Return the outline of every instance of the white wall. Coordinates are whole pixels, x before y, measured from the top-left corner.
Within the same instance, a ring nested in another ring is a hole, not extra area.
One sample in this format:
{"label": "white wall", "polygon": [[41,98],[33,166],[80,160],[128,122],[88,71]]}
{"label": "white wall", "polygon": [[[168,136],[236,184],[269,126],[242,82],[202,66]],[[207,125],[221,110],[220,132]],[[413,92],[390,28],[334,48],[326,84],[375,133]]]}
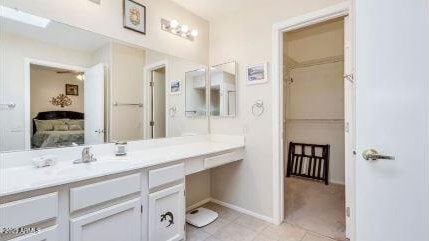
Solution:
{"label": "white wall", "polygon": [[1,142],[0,150],[23,150],[25,146],[24,129],[25,121],[25,59],[28,58],[58,63],[66,65],[85,67],[89,67],[92,62],[92,57],[90,53],[82,52],[76,50],[68,49],[32,40],[8,33],[7,35],[2,36],[2,43],[4,50],[4,60],[8,61],[3,63],[5,68],[2,74],[4,89],[4,101],[17,103],[14,109],[7,112],[8,120],[2,123],[1,128],[3,128],[5,141]]}
{"label": "white wall", "polygon": [[[84,113],[84,82],[76,79],[76,74],[70,73],[58,73],[53,70],[46,70],[32,67],[30,73],[31,77],[30,81],[31,89],[31,118],[34,118],[39,112],[60,110],[63,111],[74,111]],[[61,106],[55,106],[50,103],[51,97],[55,97],[61,94],[65,94],[65,85],[67,84],[78,85],[78,96],[69,95],[68,97],[72,100],[72,105],[61,108]]]}
{"label": "white wall", "polygon": [[[102,0],[100,5],[95,4],[88,0],[30,0],[2,0],[6,6],[14,7],[33,14],[85,29],[117,39],[162,52],[172,55],[204,63],[208,63],[208,55],[209,43],[208,36],[209,26],[207,21],[191,13],[183,8],[168,0],[136,0],[146,6],[147,20],[146,29],[147,27],[146,36],[123,28],[123,0]],[[199,30],[199,36],[192,42],[161,30],[161,18],[172,19],[177,19],[177,20]]]}
{"label": "white wall", "polygon": [[[238,63],[238,118],[211,118],[211,129],[213,133],[232,134],[244,134],[246,138],[246,149],[245,160],[239,164],[220,168],[213,170],[211,178],[212,196],[222,201],[230,203],[268,217],[273,217],[273,170],[272,166],[273,154],[273,143],[271,130],[272,122],[271,96],[272,90],[271,82],[261,85],[248,86],[245,82],[245,66],[272,60],[272,24],[286,20],[291,17],[303,14],[341,2],[341,0],[304,0],[300,1],[292,0],[270,0],[266,1],[253,1],[249,4],[242,7],[239,13],[235,13],[212,21],[210,27],[210,64],[216,64],[235,59]],[[264,101],[265,111],[261,117],[255,117],[251,114],[250,108],[258,98]]]}
{"label": "white wall", "polygon": [[211,198],[210,177],[210,170],[202,172],[186,176],[186,207],[189,207],[197,203],[207,199]]}
{"label": "white wall", "polygon": [[143,109],[135,106],[112,106],[112,103],[116,101],[120,103],[143,103],[144,97],[143,99],[144,69],[146,56],[145,55],[145,50],[114,43],[111,46],[111,62],[112,60],[111,69],[110,95],[111,102],[107,104],[111,107],[111,112],[110,121],[111,125],[110,136],[110,140],[136,140],[143,139]]}

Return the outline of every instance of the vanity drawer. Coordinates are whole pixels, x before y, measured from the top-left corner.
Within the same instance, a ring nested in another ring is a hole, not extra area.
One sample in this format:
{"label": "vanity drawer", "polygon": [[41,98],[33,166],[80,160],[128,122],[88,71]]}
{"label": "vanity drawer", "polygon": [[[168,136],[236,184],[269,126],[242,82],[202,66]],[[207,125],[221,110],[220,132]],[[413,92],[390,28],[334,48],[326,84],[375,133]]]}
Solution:
{"label": "vanity drawer", "polygon": [[191,159],[185,161],[185,175],[190,175],[195,173],[200,172],[204,170],[204,158],[200,157]]}
{"label": "vanity drawer", "polygon": [[58,192],[49,194],[38,196],[13,202],[0,205],[0,227],[15,228],[21,227],[44,221],[58,217]]}
{"label": "vanity drawer", "polygon": [[59,239],[58,227],[56,226],[54,226],[54,227],[42,230],[36,233],[34,233],[26,235],[10,240],[11,241],[58,241]]}
{"label": "vanity drawer", "polygon": [[222,154],[215,156],[207,158],[204,161],[204,168],[207,169],[208,169],[226,164],[232,162],[233,162],[244,159],[244,151],[242,150],[238,150],[228,153]]}
{"label": "vanity drawer", "polygon": [[156,169],[152,170],[149,171],[149,189],[155,188],[169,183],[183,179],[185,175],[184,168],[184,164],[182,163],[180,164],[174,165]]}
{"label": "vanity drawer", "polygon": [[85,208],[99,204],[109,201],[132,194],[140,192],[140,180],[141,182],[140,174],[135,174],[127,176],[113,179],[105,181],[87,185],[80,187],[70,189],[70,212],[72,212]]}

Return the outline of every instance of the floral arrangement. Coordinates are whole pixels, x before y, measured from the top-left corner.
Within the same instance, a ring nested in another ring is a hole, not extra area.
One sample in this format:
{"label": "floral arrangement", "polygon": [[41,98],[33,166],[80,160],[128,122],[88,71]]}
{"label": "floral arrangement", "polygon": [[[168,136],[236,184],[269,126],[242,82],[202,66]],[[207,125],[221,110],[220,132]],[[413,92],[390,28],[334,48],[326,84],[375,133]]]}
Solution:
{"label": "floral arrangement", "polygon": [[69,97],[64,94],[60,94],[56,97],[51,97],[50,101],[49,101],[52,105],[57,106],[61,106],[61,108],[72,105],[72,101]]}

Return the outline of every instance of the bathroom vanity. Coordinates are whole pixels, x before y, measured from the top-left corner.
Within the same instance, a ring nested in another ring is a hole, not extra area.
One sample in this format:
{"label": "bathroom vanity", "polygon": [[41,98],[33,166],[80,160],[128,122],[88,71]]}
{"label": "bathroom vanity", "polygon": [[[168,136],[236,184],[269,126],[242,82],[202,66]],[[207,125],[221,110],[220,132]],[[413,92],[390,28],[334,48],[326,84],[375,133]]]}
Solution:
{"label": "bathroom vanity", "polygon": [[[14,152],[2,154],[2,159],[6,164],[13,159],[21,165],[1,168],[0,203],[0,227],[4,227],[6,232],[15,232],[20,228],[28,228],[29,234],[1,234],[0,240],[27,241],[86,241],[92,240],[115,241],[119,240],[136,241],[185,240],[185,176],[219,166],[242,160],[244,156],[244,137],[210,136],[200,136],[198,137],[188,137],[170,138],[159,140],[141,141],[130,143],[128,155],[124,157],[114,157],[114,144],[95,145],[92,150],[98,161],[91,163],[73,164],[73,159],[79,156],[82,147],[35,151],[23,153]],[[56,166],[37,168],[25,163],[25,159],[46,153],[64,153]]]}
{"label": "bathroom vanity", "polygon": [[[185,236],[185,182],[190,186],[194,183],[206,183],[205,192],[210,188],[211,177],[207,175],[197,180],[185,176],[244,159],[244,137],[211,135],[209,120],[212,116],[234,118],[237,114],[237,64],[231,61],[212,68],[204,62],[186,59],[41,17],[14,8],[4,7],[10,14],[42,19],[47,23],[43,28],[15,18],[0,18],[2,54],[5,60],[1,64],[0,86],[5,86],[8,91],[0,91],[0,100],[7,102],[0,109],[0,124],[0,241],[146,241],[183,240]],[[37,166],[43,166],[47,155],[59,157],[56,165],[37,169],[33,164],[36,157]],[[115,156],[118,141],[126,142],[127,156]],[[90,153],[86,150],[78,162],[85,147],[92,147]],[[216,79],[210,80],[209,69]]]}

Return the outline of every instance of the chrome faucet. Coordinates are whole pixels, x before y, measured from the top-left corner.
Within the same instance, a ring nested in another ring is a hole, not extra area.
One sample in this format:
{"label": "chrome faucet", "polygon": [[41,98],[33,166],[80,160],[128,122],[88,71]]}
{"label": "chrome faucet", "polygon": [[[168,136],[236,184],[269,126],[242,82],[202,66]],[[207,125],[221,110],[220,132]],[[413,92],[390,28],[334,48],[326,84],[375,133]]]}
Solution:
{"label": "chrome faucet", "polygon": [[82,151],[82,155],[80,159],[75,160],[73,163],[76,164],[85,163],[89,163],[97,161],[97,160],[94,156],[94,155],[90,153],[90,151],[91,147],[84,147]]}

